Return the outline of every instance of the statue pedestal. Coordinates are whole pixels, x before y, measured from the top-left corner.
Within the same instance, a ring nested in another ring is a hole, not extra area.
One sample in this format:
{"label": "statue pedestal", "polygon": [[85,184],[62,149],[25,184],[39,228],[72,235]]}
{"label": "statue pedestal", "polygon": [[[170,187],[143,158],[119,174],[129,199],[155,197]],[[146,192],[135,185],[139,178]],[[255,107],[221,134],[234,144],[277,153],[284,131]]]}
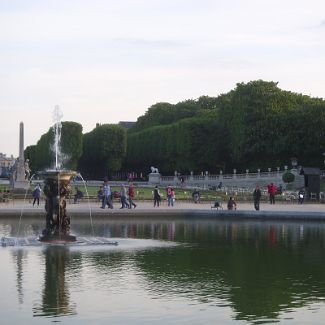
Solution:
{"label": "statue pedestal", "polygon": [[160,182],[161,174],[159,173],[150,173],[149,176],[149,183],[154,184],[160,184]]}
{"label": "statue pedestal", "polygon": [[22,189],[27,190],[30,186],[30,182],[26,180],[21,180],[23,181],[14,181],[13,184],[13,188],[16,189]]}

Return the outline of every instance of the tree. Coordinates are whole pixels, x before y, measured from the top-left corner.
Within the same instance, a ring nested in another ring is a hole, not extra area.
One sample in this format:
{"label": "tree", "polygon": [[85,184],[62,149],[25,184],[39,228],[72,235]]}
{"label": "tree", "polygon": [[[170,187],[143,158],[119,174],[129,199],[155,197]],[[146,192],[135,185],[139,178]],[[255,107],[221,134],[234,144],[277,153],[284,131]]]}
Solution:
{"label": "tree", "polygon": [[[62,156],[62,168],[69,169],[76,169],[78,161],[82,153],[82,127],[79,123],[73,122],[62,122],[61,139],[60,145]],[[27,150],[27,154],[30,160],[30,164],[33,171],[38,171],[47,168],[55,168],[54,130],[53,127],[51,127],[46,134],[43,134],[34,148],[32,147]]]}
{"label": "tree", "polygon": [[130,129],[130,133],[134,132],[138,132],[150,127],[162,125],[167,125],[178,121],[185,118],[192,117],[198,115],[201,111],[201,107],[198,101],[194,100],[185,100],[187,101],[180,102],[175,105],[168,103],[163,102],[152,105],[144,115],[139,117],[137,121],[134,126]]}
{"label": "tree", "polygon": [[32,174],[37,171],[32,167],[35,167],[31,164],[35,161],[36,149],[36,145],[30,145],[29,147],[28,145],[24,151],[24,156],[27,161],[28,158],[29,162],[29,166],[31,170],[31,174]]}
{"label": "tree", "polygon": [[214,170],[223,163],[223,158],[218,152],[220,138],[216,111],[212,112],[209,111],[197,117],[185,118],[169,125],[157,126],[145,129],[141,131],[128,134],[127,164],[141,170],[149,170],[149,166],[157,166],[161,172],[167,173],[171,173],[175,171],[186,173],[191,171]]}
{"label": "tree", "polygon": [[105,124],[95,128],[95,129],[83,136],[83,153],[80,159],[79,167],[84,176],[89,177],[98,177],[102,178],[106,175],[110,175],[113,171],[118,171],[121,167],[123,159],[126,153],[126,131],[122,126],[110,124]]}
{"label": "tree", "polygon": [[62,152],[64,156],[64,167],[68,169],[73,169],[73,170],[77,169],[78,165],[78,161],[82,154],[82,127],[79,123],[73,122],[62,122],[62,133],[61,138],[62,148]]}

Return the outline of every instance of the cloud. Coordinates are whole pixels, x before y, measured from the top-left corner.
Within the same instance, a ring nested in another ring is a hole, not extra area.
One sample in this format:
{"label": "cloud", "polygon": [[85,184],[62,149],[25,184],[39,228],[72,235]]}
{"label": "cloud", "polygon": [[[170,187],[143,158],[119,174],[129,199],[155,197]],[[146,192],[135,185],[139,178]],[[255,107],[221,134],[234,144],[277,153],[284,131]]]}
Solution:
{"label": "cloud", "polygon": [[319,24],[319,28],[325,28],[325,20],[324,20]]}
{"label": "cloud", "polygon": [[321,29],[325,28],[325,19],[320,22],[321,23],[315,24],[310,24],[309,26],[305,27],[306,30],[310,30]]}
{"label": "cloud", "polygon": [[169,39],[162,40],[142,39],[121,38],[119,38],[114,40],[117,44],[126,45],[145,47],[158,48],[169,48],[180,47],[185,46],[185,42],[178,41],[174,40],[167,40]]}

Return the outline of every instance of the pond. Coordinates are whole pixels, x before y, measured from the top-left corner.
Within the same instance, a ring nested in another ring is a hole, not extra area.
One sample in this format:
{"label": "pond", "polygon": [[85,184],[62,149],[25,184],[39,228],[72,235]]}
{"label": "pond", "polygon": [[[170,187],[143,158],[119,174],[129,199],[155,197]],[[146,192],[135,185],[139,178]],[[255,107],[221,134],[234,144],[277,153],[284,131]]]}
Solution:
{"label": "pond", "polygon": [[[279,322],[285,324],[323,324],[325,317],[325,223],[218,220],[195,218],[166,218],[162,217],[151,220],[147,218],[114,219],[94,218],[92,231],[87,219],[73,220],[72,232],[78,236],[90,236],[94,230],[95,236],[114,238],[119,241],[119,246],[48,246],[0,247],[1,323],[36,324],[59,322],[66,324],[246,324],[262,324]],[[45,225],[42,219],[37,217],[24,219],[19,230],[22,236],[37,236]],[[0,220],[0,236],[17,236],[18,222],[16,218],[2,218]]]}

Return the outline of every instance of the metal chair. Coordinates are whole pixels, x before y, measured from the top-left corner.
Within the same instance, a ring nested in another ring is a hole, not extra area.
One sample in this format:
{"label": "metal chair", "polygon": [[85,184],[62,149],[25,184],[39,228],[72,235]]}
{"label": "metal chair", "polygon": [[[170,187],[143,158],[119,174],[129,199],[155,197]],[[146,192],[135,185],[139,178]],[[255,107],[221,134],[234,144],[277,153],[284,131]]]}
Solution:
{"label": "metal chair", "polygon": [[317,201],[317,194],[313,192],[311,192],[310,195],[310,200],[312,201],[314,201],[312,200]]}

